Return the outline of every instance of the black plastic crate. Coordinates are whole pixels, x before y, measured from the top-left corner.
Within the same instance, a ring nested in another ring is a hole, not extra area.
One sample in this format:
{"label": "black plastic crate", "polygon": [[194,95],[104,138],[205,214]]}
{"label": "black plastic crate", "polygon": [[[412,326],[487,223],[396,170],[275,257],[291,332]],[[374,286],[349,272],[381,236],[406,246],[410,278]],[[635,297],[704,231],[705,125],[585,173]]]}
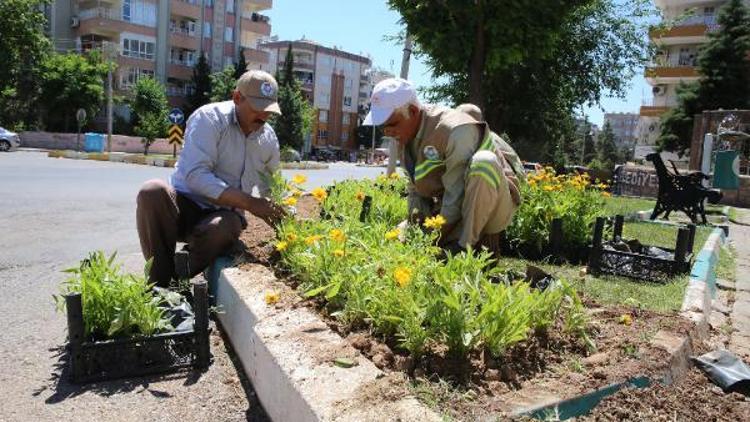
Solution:
{"label": "black plastic crate", "polygon": [[208,335],[208,297],[206,281],[193,283],[193,300],[194,324],[192,330],[129,338],[100,341],[90,341],[85,339],[81,297],[78,293],[65,296],[67,313],[71,374],[73,382],[80,383],[177,371],[184,368],[206,369],[210,362],[210,345]]}
{"label": "black plastic crate", "polygon": [[[601,217],[596,220],[592,245],[589,252],[588,268],[591,273],[595,275],[602,273],[623,276],[635,279],[659,282],[664,282],[675,275],[684,274],[690,271],[693,256],[692,252],[694,243],[696,228],[694,224],[683,227],[677,226],[678,234],[675,249],[663,248],[658,248],[667,253],[665,257],[658,257],[645,254],[610,249],[604,247],[603,235],[606,219]],[[619,215],[614,218],[613,240],[621,240],[624,217]],[[643,244],[641,248],[649,248],[652,246]]]}

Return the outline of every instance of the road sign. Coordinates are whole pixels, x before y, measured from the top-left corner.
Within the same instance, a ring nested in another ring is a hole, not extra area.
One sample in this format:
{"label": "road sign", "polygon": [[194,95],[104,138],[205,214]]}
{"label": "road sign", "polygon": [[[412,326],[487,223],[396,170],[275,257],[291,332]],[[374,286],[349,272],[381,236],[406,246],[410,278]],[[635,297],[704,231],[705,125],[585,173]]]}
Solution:
{"label": "road sign", "polygon": [[81,108],[80,107],[77,111],[76,116],[77,121],[80,125],[81,124],[86,120],[87,116],[85,109]]}
{"label": "road sign", "polygon": [[183,131],[181,127],[176,124],[171,125],[168,133],[168,137],[169,143],[175,145],[177,144],[182,145],[183,141]]}
{"label": "road sign", "polygon": [[181,109],[177,108],[173,108],[169,113],[168,117],[170,122],[174,124],[175,125],[179,125],[183,123],[184,119],[184,114]]}

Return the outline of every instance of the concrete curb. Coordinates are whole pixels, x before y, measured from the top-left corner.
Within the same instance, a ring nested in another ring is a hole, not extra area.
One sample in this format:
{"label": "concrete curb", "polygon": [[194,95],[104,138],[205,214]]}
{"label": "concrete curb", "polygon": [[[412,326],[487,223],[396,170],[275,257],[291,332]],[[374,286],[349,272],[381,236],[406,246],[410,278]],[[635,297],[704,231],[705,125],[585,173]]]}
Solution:
{"label": "concrete curb", "polygon": [[695,323],[701,336],[707,336],[709,326],[708,322],[711,311],[712,301],[716,294],[716,279],[715,270],[718,263],[720,248],[725,243],[726,237],[724,230],[716,228],[709,236],[703,247],[698,253],[691,270],[690,278],[681,309],[681,315]]}
{"label": "concrete curb", "polygon": [[[267,414],[275,421],[359,421],[370,420],[441,421],[440,417],[413,397],[405,397],[392,401],[378,399],[382,394],[365,394],[367,390],[377,389],[378,384],[386,381],[385,375],[340,336],[332,331],[319,317],[306,307],[289,305],[298,297],[296,293],[275,278],[272,272],[263,266],[257,265],[252,273],[244,273],[237,268],[211,269],[208,273],[219,274],[216,283],[216,298],[220,311],[219,318],[222,328],[229,338]],[[282,306],[267,305],[264,298],[267,291],[280,292]],[[332,362],[339,358],[347,358],[356,365],[347,369],[337,366]]]}
{"label": "concrete curb", "polygon": [[55,158],[64,158],[86,160],[118,162],[133,164],[147,165],[161,167],[174,167],[177,159],[165,159],[156,157],[146,156],[139,154],[130,154],[118,152],[107,153],[85,152],[80,152],[68,150],[53,150],[48,152],[48,157]]}

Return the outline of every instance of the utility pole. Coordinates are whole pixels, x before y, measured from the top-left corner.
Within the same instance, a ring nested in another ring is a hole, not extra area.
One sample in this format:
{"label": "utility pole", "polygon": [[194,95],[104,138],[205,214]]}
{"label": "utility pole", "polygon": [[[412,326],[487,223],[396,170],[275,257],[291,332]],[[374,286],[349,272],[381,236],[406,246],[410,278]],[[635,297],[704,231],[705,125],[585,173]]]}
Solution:
{"label": "utility pole", "polygon": [[113,82],[112,61],[115,60],[117,53],[117,45],[113,43],[105,41],[103,45],[104,57],[107,62],[108,72],[107,81],[107,152],[111,154],[113,115]]}
{"label": "utility pole", "polygon": [[[409,67],[412,50],[412,36],[407,33],[404,46],[401,67],[400,77],[403,79],[408,79]],[[389,162],[387,170],[387,175],[391,175],[395,172],[396,160],[398,153],[397,142],[395,139],[391,139],[389,146]]]}

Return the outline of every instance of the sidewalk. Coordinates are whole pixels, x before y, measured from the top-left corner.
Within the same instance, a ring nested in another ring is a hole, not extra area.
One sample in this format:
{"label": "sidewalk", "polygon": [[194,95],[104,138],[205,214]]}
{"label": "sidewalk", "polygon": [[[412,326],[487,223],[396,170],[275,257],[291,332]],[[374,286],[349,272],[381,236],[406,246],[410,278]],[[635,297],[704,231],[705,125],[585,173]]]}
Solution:
{"label": "sidewalk", "polygon": [[[750,225],[731,224],[730,229],[730,236],[736,252],[736,267],[735,300],[732,308],[731,317],[733,330],[728,348],[746,361],[750,358],[750,244],[747,240],[750,236]],[[750,223],[750,212],[738,209],[738,218],[743,223]]]}

